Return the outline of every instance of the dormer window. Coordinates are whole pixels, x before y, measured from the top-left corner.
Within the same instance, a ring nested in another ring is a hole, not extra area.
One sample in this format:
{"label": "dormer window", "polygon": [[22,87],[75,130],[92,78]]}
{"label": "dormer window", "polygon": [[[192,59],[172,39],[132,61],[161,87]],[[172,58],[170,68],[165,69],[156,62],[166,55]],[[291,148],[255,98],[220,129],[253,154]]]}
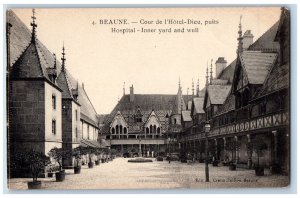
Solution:
{"label": "dormer window", "polygon": [[138,108],[135,115],[135,122],[142,122],[142,119],[143,115],[141,113],[140,108]]}

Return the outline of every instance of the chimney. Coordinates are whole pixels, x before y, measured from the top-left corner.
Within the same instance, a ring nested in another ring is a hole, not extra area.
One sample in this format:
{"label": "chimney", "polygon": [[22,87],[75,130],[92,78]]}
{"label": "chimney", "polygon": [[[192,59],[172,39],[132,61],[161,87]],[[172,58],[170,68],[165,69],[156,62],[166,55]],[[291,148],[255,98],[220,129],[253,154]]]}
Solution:
{"label": "chimney", "polygon": [[244,33],[243,38],[243,49],[246,50],[250,47],[249,46],[253,44],[253,39],[254,37],[252,33],[251,34],[251,30],[248,30]]}
{"label": "chimney", "polygon": [[134,102],[134,89],[133,84],[130,88],[130,102]]}
{"label": "chimney", "polygon": [[215,64],[216,64],[216,78],[219,78],[219,76],[224,69],[227,65],[227,61],[223,58],[225,57],[219,57]]}

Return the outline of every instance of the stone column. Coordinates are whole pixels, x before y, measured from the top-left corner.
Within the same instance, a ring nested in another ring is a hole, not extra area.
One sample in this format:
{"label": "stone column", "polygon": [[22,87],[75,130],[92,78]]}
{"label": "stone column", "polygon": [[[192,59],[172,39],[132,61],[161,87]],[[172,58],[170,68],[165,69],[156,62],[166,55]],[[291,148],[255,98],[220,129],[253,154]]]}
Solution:
{"label": "stone column", "polygon": [[225,150],[226,146],[226,137],[223,137],[223,144],[224,142],[223,147],[224,147],[223,150],[223,161],[226,161],[226,148]]}
{"label": "stone column", "polygon": [[218,152],[218,146],[217,139],[214,139],[215,151],[215,160],[218,160],[219,159]]}
{"label": "stone column", "polygon": [[[237,165],[239,158],[239,152],[237,147],[236,146],[235,158],[235,162]],[[234,136],[235,141],[237,142],[238,141],[238,137],[236,136]]]}
{"label": "stone column", "polygon": [[272,159],[273,157],[272,162],[274,164],[278,164],[278,159],[277,155],[278,149],[278,135],[277,131],[272,131],[272,133],[274,137],[274,141],[273,154]]}
{"label": "stone column", "polygon": [[[247,164],[248,162],[248,168],[251,169],[252,167],[252,156],[253,150],[252,150],[254,148],[251,148],[251,149],[250,151],[247,147],[248,160]],[[251,145],[252,142],[250,134],[247,134],[247,139],[248,143],[250,143]]]}

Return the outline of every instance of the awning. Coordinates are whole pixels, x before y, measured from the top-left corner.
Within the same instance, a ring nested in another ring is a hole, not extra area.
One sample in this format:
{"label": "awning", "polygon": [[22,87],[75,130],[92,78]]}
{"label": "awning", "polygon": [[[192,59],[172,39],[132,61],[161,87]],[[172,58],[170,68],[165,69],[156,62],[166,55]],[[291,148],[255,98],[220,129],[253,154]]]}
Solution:
{"label": "awning", "polygon": [[82,139],[80,142],[80,145],[84,147],[90,147],[97,148],[101,148],[100,144],[98,142],[91,140]]}
{"label": "awning", "polygon": [[100,142],[100,147],[102,148],[106,148],[110,146],[110,145],[105,139],[101,139]]}

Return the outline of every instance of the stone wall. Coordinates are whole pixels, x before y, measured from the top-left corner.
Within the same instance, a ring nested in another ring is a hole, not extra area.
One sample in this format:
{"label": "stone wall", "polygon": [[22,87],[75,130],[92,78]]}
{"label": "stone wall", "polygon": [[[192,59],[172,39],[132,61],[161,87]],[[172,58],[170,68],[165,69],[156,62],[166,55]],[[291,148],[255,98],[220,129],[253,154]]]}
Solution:
{"label": "stone wall", "polygon": [[45,147],[43,144],[38,142],[45,142],[45,91],[44,86],[45,86],[43,81],[11,81],[11,91],[9,101],[9,112],[10,116],[9,127],[9,133],[10,145],[13,150],[34,148],[41,152],[45,152]]}

